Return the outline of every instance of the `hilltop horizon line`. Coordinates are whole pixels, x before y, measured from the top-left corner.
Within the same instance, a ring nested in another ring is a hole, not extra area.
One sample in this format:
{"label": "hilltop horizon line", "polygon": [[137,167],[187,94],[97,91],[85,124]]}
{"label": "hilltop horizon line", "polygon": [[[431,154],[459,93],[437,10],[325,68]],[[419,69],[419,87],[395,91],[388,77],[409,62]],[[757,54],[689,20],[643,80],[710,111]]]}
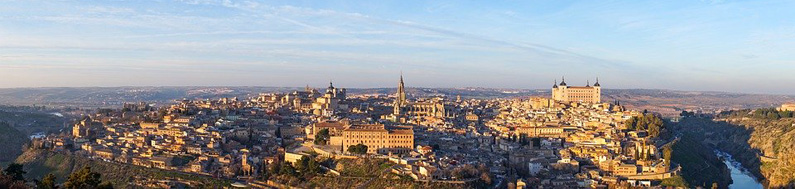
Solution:
{"label": "hilltop horizon line", "polygon": [[[252,88],[274,88],[297,89],[302,89],[308,86],[274,86],[240,85],[239,86],[233,85],[175,85],[147,86],[141,85],[143,86],[63,86],[27,87],[0,87],[0,90],[29,89],[79,89],[100,88],[104,88],[108,89],[113,88],[167,88],[171,87],[178,88],[200,88],[204,87],[209,88],[221,88],[225,87]],[[661,91],[684,92],[718,93],[733,94],[765,95],[772,95],[795,96],[795,94],[773,93],[736,92],[730,91],[702,90],[670,89],[664,88],[603,88],[603,90],[657,90]],[[551,90],[544,88],[516,88],[494,87],[430,87],[426,86],[416,87],[406,86],[407,89],[480,89],[503,90],[524,90],[528,91],[547,90]],[[392,89],[398,87],[342,87],[340,88],[361,90],[372,89]],[[322,89],[327,87],[309,86],[308,87],[315,89]]]}

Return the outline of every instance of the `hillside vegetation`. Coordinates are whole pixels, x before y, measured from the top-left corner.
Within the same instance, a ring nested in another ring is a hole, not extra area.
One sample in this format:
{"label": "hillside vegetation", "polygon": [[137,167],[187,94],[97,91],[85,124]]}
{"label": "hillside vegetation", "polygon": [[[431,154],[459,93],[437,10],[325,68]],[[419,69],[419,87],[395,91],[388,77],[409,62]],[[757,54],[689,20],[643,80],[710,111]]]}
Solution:
{"label": "hillside vegetation", "polygon": [[210,177],[149,168],[142,167],[125,164],[112,163],[88,159],[81,156],[67,153],[53,152],[37,149],[28,149],[16,159],[16,163],[23,164],[27,173],[26,177],[34,179],[42,179],[46,174],[51,173],[57,177],[57,182],[61,183],[65,181],[69,174],[82,168],[87,166],[91,168],[102,175],[102,180],[110,182],[116,188],[126,188],[130,187],[130,183],[135,181],[139,178],[154,179],[166,179],[185,180],[197,183],[197,187],[221,187],[230,185],[230,181],[215,179]]}
{"label": "hillside vegetation", "polygon": [[6,164],[14,159],[22,153],[22,149],[24,144],[28,141],[27,136],[6,122],[0,121],[0,143],[4,146],[0,148],[0,164]]}

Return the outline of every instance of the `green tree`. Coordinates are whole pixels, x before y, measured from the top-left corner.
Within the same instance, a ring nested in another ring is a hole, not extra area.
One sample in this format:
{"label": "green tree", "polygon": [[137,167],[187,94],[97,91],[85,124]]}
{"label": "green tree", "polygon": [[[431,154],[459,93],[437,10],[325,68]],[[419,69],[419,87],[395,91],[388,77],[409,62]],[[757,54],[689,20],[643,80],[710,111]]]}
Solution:
{"label": "green tree", "polygon": [[293,165],[297,171],[301,172],[305,172],[307,169],[308,161],[309,163],[310,159],[308,156],[302,156],[301,158],[296,161]]}
{"label": "green tree", "polygon": [[645,114],[641,116],[635,116],[625,121],[626,128],[630,130],[641,131],[646,131],[650,136],[655,137],[659,136],[664,128],[664,124],[663,120],[659,116],[652,114]]}
{"label": "green tree", "polygon": [[295,167],[298,172],[299,172],[305,176],[308,176],[316,174],[320,171],[320,165],[314,158],[307,156],[303,156],[302,158],[297,161],[296,160]]}
{"label": "green tree", "polygon": [[23,165],[21,164],[15,163],[11,163],[13,164],[9,164],[6,169],[3,170],[3,173],[6,175],[10,176],[13,180],[20,181],[24,181],[24,174],[28,173],[27,172],[23,170]]}
{"label": "green tree", "polygon": [[269,176],[277,175],[280,174],[280,165],[276,165],[275,163],[270,163],[272,164],[268,164],[268,170]]}
{"label": "green tree", "polygon": [[359,144],[351,146],[350,146],[347,151],[350,153],[357,154],[366,154],[368,150],[368,146],[367,146],[363,144]]}
{"label": "green tree", "polygon": [[109,183],[102,183],[101,174],[94,172],[92,172],[90,167],[86,166],[80,170],[69,175],[68,180],[63,184],[64,188],[71,189],[86,189],[113,188]]}
{"label": "green tree", "polygon": [[17,180],[13,180],[12,177],[4,174],[0,174],[0,188],[17,189],[24,189],[29,188],[23,181]]}
{"label": "green tree", "polygon": [[307,166],[307,172],[312,174],[316,174],[320,172],[320,163],[318,162],[313,158],[311,158],[308,163]]}
{"label": "green tree", "polygon": [[779,117],[784,118],[789,118],[793,117],[793,112],[789,111],[779,111]]}
{"label": "green tree", "polygon": [[279,170],[279,174],[282,175],[286,175],[297,176],[297,172],[296,170],[291,164],[287,163],[282,163],[280,168]]}
{"label": "green tree", "polygon": [[326,128],[325,128],[321,130],[315,135],[315,139],[314,143],[318,145],[327,145],[328,141],[330,138],[329,130]]}
{"label": "green tree", "polygon": [[47,174],[41,181],[37,183],[37,188],[42,189],[55,189],[56,187],[56,177],[54,174],[50,173],[51,174]]}
{"label": "green tree", "polygon": [[670,162],[672,157],[672,153],[673,151],[671,146],[670,145],[666,145],[663,149],[663,157],[666,161],[666,163],[670,165]]}

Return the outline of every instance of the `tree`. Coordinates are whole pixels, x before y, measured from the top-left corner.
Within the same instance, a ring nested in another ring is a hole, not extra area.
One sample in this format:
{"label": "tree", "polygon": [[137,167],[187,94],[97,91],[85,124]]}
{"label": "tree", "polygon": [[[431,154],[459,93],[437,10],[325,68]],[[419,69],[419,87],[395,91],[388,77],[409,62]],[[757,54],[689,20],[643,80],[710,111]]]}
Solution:
{"label": "tree", "polygon": [[673,151],[671,146],[670,145],[666,145],[663,149],[663,157],[666,161],[666,162],[669,166],[671,161],[672,155],[672,151]]}
{"label": "tree", "polygon": [[778,114],[779,112],[779,117],[784,118],[789,118],[793,117],[793,112],[791,111],[779,111]]}
{"label": "tree", "polygon": [[455,177],[457,179],[465,179],[474,178],[479,176],[483,176],[478,174],[479,171],[472,165],[468,164],[465,164],[467,165],[457,167],[452,170],[451,172],[451,176]]}
{"label": "tree", "polygon": [[3,173],[6,175],[10,176],[13,180],[18,181],[24,181],[24,174],[28,173],[27,172],[23,170],[23,165],[21,164],[15,163],[11,163],[13,164],[9,164],[6,169],[3,170]]}
{"label": "tree", "polygon": [[327,145],[328,141],[330,137],[329,130],[326,128],[325,128],[321,130],[315,135],[315,144],[322,145]]}
{"label": "tree", "polygon": [[288,163],[282,163],[280,168],[279,170],[279,174],[282,175],[286,175],[297,176],[297,172],[295,168],[291,165]]}
{"label": "tree", "polygon": [[0,188],[17,189],[24,189],[29,188],[23,181],[17,180],[13,180],[11,176],[3,174],[0,174]]}
{"label": "tree", "polygon": [[281,127],[277,126],[277,130],[275,132],[275,136],[278,138],[282,138]]}
{"label": "tree", "polygon": [[320,172],[320,163],[318,162],[313,158],[311,158],[308,163],[307,168],[307,173],[316,174]]}
{"label": "tree", "polygon": [[368,146],[367,146],[363,144],[359,144],[351,146],[350,146],[347,151],[350,153],[357,154],[366,154],[368,150]]}
{"label": "tree", "polygon": [[481,181],[487,185],[491,185],[492,184],[492,180],[488,172],[482,172],[480,177]]}
{"label": "tree", "polygon": [[268,164],[269,170],[268,168],[269,176],[275,175],[278,175],[280,172],[280,165],[276,165],[275,163],[270,163],[272,164]]}
{"label": "tree", "polygon": [[56,177],[54,174],[50,173],[51,174],[47,174],[41,181],[37,183],[37,188],[42,189],[55,189],[56,187]]}
{"label": "tree", "polygon": [[297,171],[304,173],[307,169],[308,163],[310,160],[311,159],[307,156],[303,156],[299,159],[293,164]]}
{"label": "tree", "polygon": [[313,158],[308,156],[303,156],[302,158],[297,161],[296,160],[295,167],[298,172],[299,172],[305,176],[308,176],[316,174],[320,171],[320,166],[318,162]]}
{"label": "tree", "polygon": [[664,123],[662,119],[658,116],[653,114],[645,114],[641,116],[635,116],[625,121],[626,128],[630,130],[642,131],[647,131],[651,137],[657,137],[662,131],[664,127]]}
{"label": "tree", "polygon": [[94,172],[92,172],[90,167],[86,166],[80,170],[69,175],[69,177],[63,186],[68,189],[81,189],[88,188],[92,189],[103,188],[113,188],[107,183],[102,183],[101,174]]}
{"label": "tree", "polygon": [[525,146],[530,144],[529,140],[527,138],[527,134],[523,133],[519,135],[519,141],[522,146]]}

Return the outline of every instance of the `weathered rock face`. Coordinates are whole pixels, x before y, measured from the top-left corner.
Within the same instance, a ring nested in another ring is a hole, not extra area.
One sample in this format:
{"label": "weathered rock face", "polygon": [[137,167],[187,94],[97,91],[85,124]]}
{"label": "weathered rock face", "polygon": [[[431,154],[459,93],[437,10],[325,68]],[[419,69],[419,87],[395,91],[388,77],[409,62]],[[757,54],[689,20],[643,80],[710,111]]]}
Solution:
{"label": "weathered rock face", "polygon": [[714,119],[702,118],[686,118],[683,124],[693,133],[703,133],[703,142],[718,149],[729,153],[747,168],[758,178],[764,179],[765,184],[772,188],[795,186],[795,125],[795,119],[791,118],[776,119],[755,117],[745,114],[722,115]]}
{"label": "weathered rock face", "polygon": [[739,135],[732,136],[732,143],[746,143],[756,150],[757,154],[746,154],[742,157],[742,161],[752,163],[758,167],[759,171],[768,182],[770,187],[795,186],[795,127],[793,127],[793,119],[788,119],[767,120],[757,119],[748,119],[728,123],[735,125],[744,125],[743,127],[751,131],[750,136],[746,141],[745,136]]}

